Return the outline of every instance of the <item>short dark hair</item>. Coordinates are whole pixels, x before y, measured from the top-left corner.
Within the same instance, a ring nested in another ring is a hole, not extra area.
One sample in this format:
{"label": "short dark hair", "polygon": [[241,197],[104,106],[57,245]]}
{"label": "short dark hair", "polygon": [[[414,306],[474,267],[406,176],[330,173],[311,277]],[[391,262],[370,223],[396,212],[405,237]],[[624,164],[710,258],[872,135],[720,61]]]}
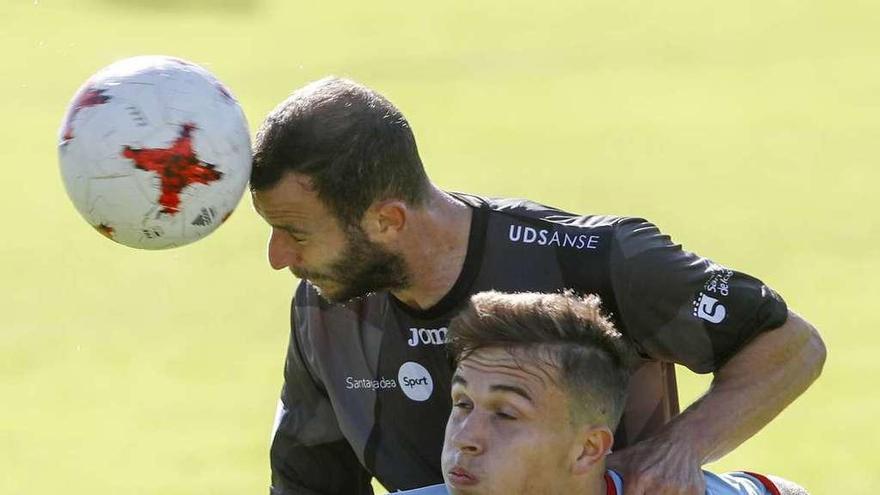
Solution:
{"label": "short dark hair", "polygon": [[328,77],[312,83],[296,91],[269,114],[256,135],[250,187],[254,191],[270,189],[288,172],[303,174],[311,179],[319,198],[346,224],[355,225],[374,201],[391,198],[403,200],[414,205],[422,205],[426,199],[430,184],[419,156],[414,136],[407,121],[399,110],[381,95],[353,81],[335,77]]}
{"label": "short dark hair", "polygon": [[569,396],[573,421],[577,423],[604,423],[615,429],[621,417],[635,353],[607,317],[602,314],[600,298],[595,295],[579,296],[569,292],[553,294],[529,293],[508,294],[492,291],[474,295],[464,310],[451,321],[448,332],[449,347],[457,364],[479,349],[502,347],[515,356],[525,356],[556,368],[561,387]]}

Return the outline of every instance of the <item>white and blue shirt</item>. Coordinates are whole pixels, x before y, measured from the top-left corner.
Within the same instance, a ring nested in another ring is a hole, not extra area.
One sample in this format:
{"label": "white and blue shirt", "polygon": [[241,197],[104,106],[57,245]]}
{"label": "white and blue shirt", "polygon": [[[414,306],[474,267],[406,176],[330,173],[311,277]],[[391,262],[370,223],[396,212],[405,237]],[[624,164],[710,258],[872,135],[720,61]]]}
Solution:
{"label": "white and blue shirt", "polygon": [[[704,471],[704,477],[706,481],[706,495],[781,495],[778,487],[765,476],[748,472],[732,472],[720,474],[716,474]],[[608,470],[605,475],[606,483],[606,495],[623,495],[623,481],[620,475],[614,471]],[[440,484],[401,492],[395,492],[395,495],[449,495],[445,485]]]}

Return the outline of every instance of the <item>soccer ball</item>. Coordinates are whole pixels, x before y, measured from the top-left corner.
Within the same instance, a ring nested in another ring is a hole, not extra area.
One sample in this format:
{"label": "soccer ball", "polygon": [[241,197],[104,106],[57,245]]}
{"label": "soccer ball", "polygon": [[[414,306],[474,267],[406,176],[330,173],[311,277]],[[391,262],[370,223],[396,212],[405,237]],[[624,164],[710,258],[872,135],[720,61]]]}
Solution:
{"label": "soccer ball", "polygon": [[238,103],[226,87],[204,68],[177,58],[158,56],[141,56],[122,60],[103,69],[87,80],[74,96],[62,124],[58,144],[61,173],[68,195],[81,215],[100,233],[121,244],[142,249],[164,249],[188,244],[209,234],[227,219],[240,200],[250,175],[251,165],[250,135],[246,119]]}

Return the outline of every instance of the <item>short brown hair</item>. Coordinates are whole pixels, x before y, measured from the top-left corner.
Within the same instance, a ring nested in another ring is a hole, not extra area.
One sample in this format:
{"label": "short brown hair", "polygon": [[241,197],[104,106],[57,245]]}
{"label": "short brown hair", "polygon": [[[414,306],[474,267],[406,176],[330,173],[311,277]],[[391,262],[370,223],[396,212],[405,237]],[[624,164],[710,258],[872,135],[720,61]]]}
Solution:
{"label": "short brown hair", "polygon": [[345,225],[356,225],[373,202],[382,199],[400,199],[419,207],[426,201],[430,184],[419,156],[414,136],[408,122],[400,111],[380,94],[351,80],[328,76],[297,90],[269,114],[258,131],[254,146],[253,167],[250,182],[251,190],[261,191],[271,188],[288,172],[303,174],[311,179],[318,196]]}
{"label": "short brown hair", "polygon": [[465,309],[451,321],[448,334],[450,349],[457,364],[481,348],[502,347],[517,356],[524,355],[556,368],[561,387],[569,396],[573,421],[581,423],[606,424],[615,429],[622,414],[629,378],[634,360],[634,352],[602,311],[599,297],[595,295],[579,296],[569,292],[553,294],[529,293],[508,294],[491,291],[474,295]]}

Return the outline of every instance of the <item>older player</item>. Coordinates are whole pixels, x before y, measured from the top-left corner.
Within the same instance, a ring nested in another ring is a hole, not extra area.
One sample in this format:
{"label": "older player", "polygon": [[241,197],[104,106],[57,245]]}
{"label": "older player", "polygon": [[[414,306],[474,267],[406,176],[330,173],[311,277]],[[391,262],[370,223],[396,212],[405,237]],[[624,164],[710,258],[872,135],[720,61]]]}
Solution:
{"label": "older player", "polygon": [[[601,314],[597,296],[582,298],[567,294],[507,293],[485,292],[472,297],[472,303],[449,326],[450,343],[457,365],[452,381],[453,408],[447,424],[442,462],[446,484],[405,493],[409,495],[451,494],[460,495],[605,495],[623,493],[624,481],[619,474],[606,468],[606,458],[614,442],[613,434],[624,405],[632,351],[608,319]],[[708,495],[753,495],[806,494],[802,488],[783,479],[742,472],[719,474],[704,473]]]}
{"label": "older player", "polygon": [[[450,404],[448,387],[453,372],[444,345],[449,320],[471,295],[488,289],[543,292],[567,289],[601,296],[620,331],[635,344],[643,363],[631,382],[631,394],[615,436],[619,449],[608,461],[628,479],[627,494],[700,493],[704,482],[699,466],[725,454],[761,428],[808,387],[821,371],[826,351],[815,329],[788,308],[780,296],[759,280],[684,250],[645,219],[573,214],[523,200],[485,198],[440,190],[426,177],[409,124],[397,108],[377,93],[351,81],[329,77],[298,90],[269,115],[257,135],[251,186],[255,208],[271,227],[268,250],[270,264],[302,278],[292,306],[290,343],[271,453],[273,493],[369,494],[371,475],[391,489],[407,489],[441,482],[440,453]],[[707,393],[673,422],[666,423],[678,411],[672,362],[716,377]]]}

